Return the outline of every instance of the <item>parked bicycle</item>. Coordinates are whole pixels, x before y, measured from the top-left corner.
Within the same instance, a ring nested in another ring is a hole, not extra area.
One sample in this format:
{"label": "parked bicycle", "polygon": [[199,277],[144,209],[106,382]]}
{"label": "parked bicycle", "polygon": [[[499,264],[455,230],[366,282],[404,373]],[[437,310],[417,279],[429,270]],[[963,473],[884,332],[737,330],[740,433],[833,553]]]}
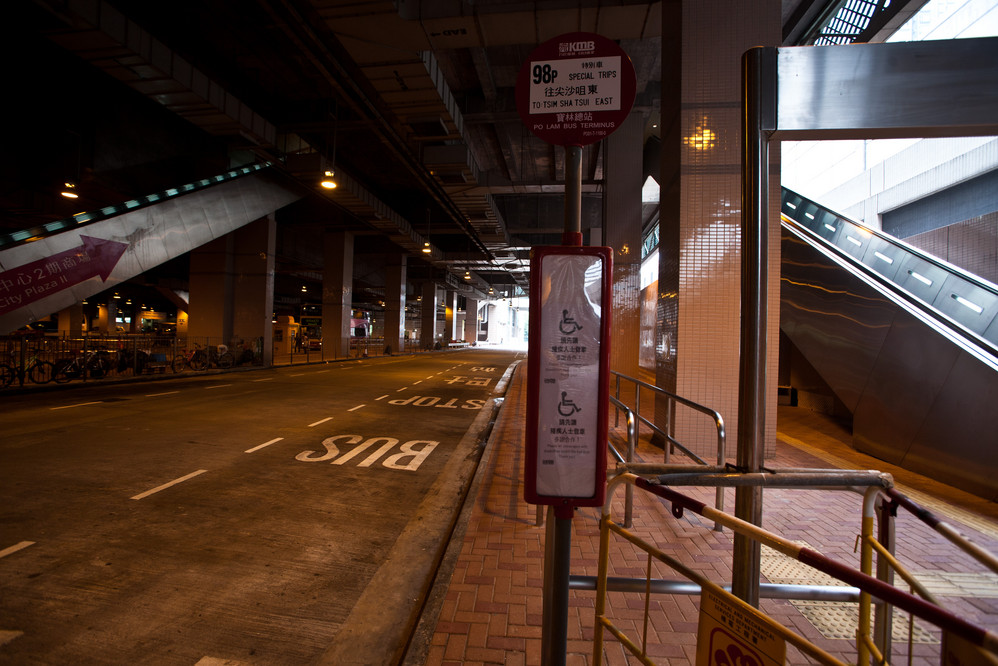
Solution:
{"label": "parked bicycle", "polygon": [[172,368],[174,372],[179,373],[189,368],[195,371],[202,371],[212,367],[217,367],[223,369],[231,368],[235,363],[235,358],[226,345],[211,346],[204,348],[196,344],[194,349],[189,349],[180,350],[174,358]]}
{"label": "parked bicycle", "polygon": [[209,366],[217,367],[223,369],[231,368],[235,363],[235,358],[232,352],[229,351],[227,345],[218,345],[215,347],[209,347],[208,352],[208,358]]}
{"label": "parked bicycle", "polygon": [[15,362],[0,364],[0,388],[5,388],[18,379],[21,383],[25,379],[37,384],[43,384],[53,380],[55,369],[53,364],[40,358],[38,350],[32,350],[31,355],[26,358],[22,369],[19,363]]}
{"label": "parked bicycle", "polygon": [[208,368],[208,353],[197,344],[193,349],[183,349],[178,351],[173,360],[171,366],[174,373],[180,373],[184,371],[188,368],[195,371],[202,371]]}
{"label": "parked bicycle", "polygon": [[0,389],[5,388],[11,384],[16,376],[15,369],[6,364],[0,364]]}
{"label": "parked bicycle", "polygon": [[85,378],[100,379],[106,376],[110,368],[110,363],[106,353],[90,351],[75,353],[72,358],[57,361],[55,365],[54,379],[55,383],[65,383],[75,378]]}

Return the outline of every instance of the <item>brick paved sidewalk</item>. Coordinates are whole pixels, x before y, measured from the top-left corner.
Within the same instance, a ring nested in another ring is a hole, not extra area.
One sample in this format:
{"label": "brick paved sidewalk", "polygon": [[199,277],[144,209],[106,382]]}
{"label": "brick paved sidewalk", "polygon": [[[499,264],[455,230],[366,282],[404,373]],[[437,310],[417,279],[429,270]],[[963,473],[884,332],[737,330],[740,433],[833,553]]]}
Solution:
{"label": "brick paved sidewalk", "polygon": [[[439,614],[425,663],[430,665],[541,664],[542,568],[545,528],[537,525],[535,507],[522,501],[523,439],[526,367],[523,363],[516,372],[479,473],[477,497]],[[766,462],[771,467],[878,469],[895,473],[899,488],[946,518],[979,545],[998,553],[998,509],[989,503],[861,455],[850,449],[848,432],[819,416],[793,408],[781,408],[776,456]],[[950,610],[991,630],[998,626],[998,577],[904,513],[897,519],[898,557],[928,582]],[[802,542],[832,558],[858,568],[859,556],[852,548],[860,528],[861,496],[850,492],[765,489],[764,526],[786,538]],[[636,490],[633,531],[718,584],[731,582],[731,531],[715,532],[712,524],[687,511],[681,519],[673,518],[669,505]],[[761,610],[842,660],[855,664],[855,610],[841,605],[763,600]],[[700,596],[658,595],[651,598],[648,626],[648,655],[658,664],[694,664]],[[570,590],[567,664],[592,664],[595,592]],[[597,575],[599,536],[597,508],[579,510],[573,523],[571,572],[575,575]],[[820,573],[764,548],[762,571],[771,583],[835,584]],[[637,642],[641,641],[644,612],[643,594],[610,593],[607,616]],[[610,576],[645,578],[648,557],[619,538],[610,541]],[[914,627],[913,664],[939,664],[939,631],[916,620]],[[640,663],[607,632],[604,638],[604,664]],[[907,663],[908,617],[903,616],[893,655],[894,662]],[[713,505],[713,488],[678,488],[680,492]],[[638,457],[647,462],[660,461],[662,452],[642,439]],[[651,563],[653,578],[677,579],[681,576],[658,562]],[[788,646],[787,663],[809,663],[805,657]],[[614,498],[614,517],[622,522],[623,492]],[[734,490],[727,491],[725,500],[729,513],[734,504]]]}

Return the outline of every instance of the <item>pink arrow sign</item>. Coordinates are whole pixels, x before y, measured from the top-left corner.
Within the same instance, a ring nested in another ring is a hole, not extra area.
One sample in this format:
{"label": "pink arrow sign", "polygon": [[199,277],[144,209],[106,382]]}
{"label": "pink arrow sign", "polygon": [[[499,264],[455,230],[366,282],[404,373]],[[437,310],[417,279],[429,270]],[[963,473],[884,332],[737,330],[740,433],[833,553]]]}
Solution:
{"label": "pink arrow sign", "polygon": [[5,314],[97,276],[105,282],[127,248],[128,244],[81,235],[82,245],[4,272],[0,273],[0,314]]}

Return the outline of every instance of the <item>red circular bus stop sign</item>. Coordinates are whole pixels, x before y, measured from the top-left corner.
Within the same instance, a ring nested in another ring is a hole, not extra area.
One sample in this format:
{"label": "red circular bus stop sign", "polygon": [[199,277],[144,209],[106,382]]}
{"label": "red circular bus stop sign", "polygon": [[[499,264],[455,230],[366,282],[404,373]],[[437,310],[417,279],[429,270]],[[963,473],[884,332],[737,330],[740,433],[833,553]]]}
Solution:
{"label": "red circular bus stop sign", "polygon": [[567,33],[549,40],[534,49],[521,68],[516,85],[516,102],[520,117],[533,134],[550,144],[565,146],[584,146],[600,141],[618,128],[628,116],[634,101],[636,85],[634,69],[630,59],[616,42],[595,33]]}

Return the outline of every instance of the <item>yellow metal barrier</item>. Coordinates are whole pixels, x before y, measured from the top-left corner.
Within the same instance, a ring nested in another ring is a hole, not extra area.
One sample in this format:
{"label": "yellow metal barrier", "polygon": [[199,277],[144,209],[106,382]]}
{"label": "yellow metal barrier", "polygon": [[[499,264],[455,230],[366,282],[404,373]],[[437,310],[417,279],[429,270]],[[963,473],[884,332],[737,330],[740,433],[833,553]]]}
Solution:
{"label": "yellow metal barrier", "polygon": [[[608,630],[633,654],[645,664],[653,664],[647,655],[647,631],[649,598],[651,591],[651,560],[656,558],[699,586],[703,597],[701,605],[701,633],[704,625],[704,605],[708,597],[713,604],[722,605],[741,618],[740,622],[757,627],[759,632],[790,644],[820,664],[844,664],[840,660],[770,618],[763,613],[613,521],[609,513],[614,491],[622,485],[636,486],[673,503],[673,513],[678,517],[687,509],[858,588],[861,601],[859,627],[857,633],[857,664],[869,664],[872,656],[878,663],[885,663],[885,657],[871,637],[872,598],[876,597],[930,622],[971,645],[998,655],[998,634],[978,627],[944,610],[935,604],[906,593],[871,576],[874,550],[886,552],[873,536],[874,501],[878,493],[892,488],[889,475],[859,472],[855,474],[871,476],[863,485],[871,486],[865,494],[862,534],[861,571],[857,571],[754,525],[712,508],[698,501],[630,473],[620,474],[608,483],[606,502],[602,510],[594,644],[594,664],[602,664],[604,630]],[[609,537],[612,531],[648,553],[648,567],[645,583],[645,612],[643,633],[640,644],[629,638],[606,616],[606,599],[609,562]],[[725,475],[726,485],[767,484],[767,480],[752,478],[757,475]],[[840,487],[852,485],[840,481],[849,478],[849,473],[832,474],[817,485]],[[980,650],[990,663],[995,658]],[[800,473],[801,480],[814,474]],[[909,576],[905,571],[902,575],[907,581]]]}

